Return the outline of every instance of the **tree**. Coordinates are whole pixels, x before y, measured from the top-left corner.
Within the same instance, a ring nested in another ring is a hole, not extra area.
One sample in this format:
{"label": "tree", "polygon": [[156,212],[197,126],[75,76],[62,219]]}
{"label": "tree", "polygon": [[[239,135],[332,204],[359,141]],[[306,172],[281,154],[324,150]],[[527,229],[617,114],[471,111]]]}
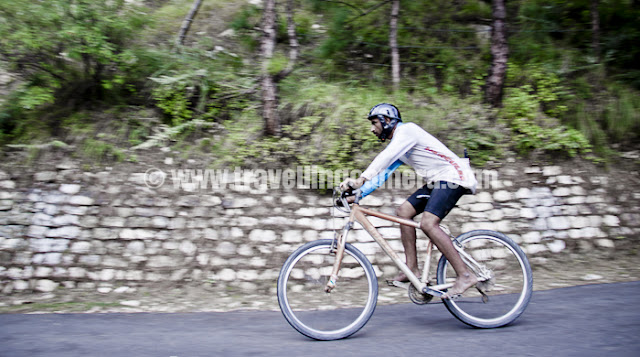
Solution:
{"label": "tree", "polygon": [[276,45],[276,31],[277,13],[275,0],[265,0],[264,5],[262,23],[261,55],[262,59],[262,70],[261,77],[262,91],[261,95],[262,99],[262,115],[265,122],[265,134],[272,136],[280,136],[281,126],[279,115],[277,110],[278,104],[278,96],[277,83],[286,77],[293,71],[297,58],[299,45],[297,41],[295,23],[293,19],[293,0],[287,0],[287,5],[286,9],[287,17],[287,29],[289,40],[289,57],[287,65],[281,69],[274,60],[274,56]]}
{"label": "tree", "polygon": [[67,0],[50,0],[21,2],[0,1],[0,57],[10,65],[12,70],[20,74],[24,82],[17,106],[29,110],[54,101],[98,100],[106,98],[104,91],[124,84],[125,80],[123,72],[136,61],[135,53],[126,46],[135,37],[136,30],[143,27],[146,20],[132,5],[126,4],[124,0],[117,0],[106,2],[87,0],[79,0],[71,2]]}
{"label": "tree", "polygon": [[600,24],[598,6],[599,8],[599,0],[591,0],[591,6],[592,30],[592,45],[595,57],[598,63],[602,62],[601,61],[600,40]]}
{"label": "tree", "polygon": [[400,68],[398,48],[397,39],[397,27],[399,11],[400,4],[400,0],[392,0],[392,6],[390,28],[389,42],[391,50],[392,67],[392,80],[394,92],[398,90],[400,85]]}
{"label": "tree", "polygon": [[492,0],[492,22],[491,45],[491,50],[492,60],[486,85],[485,97],[485,101],[494,107],[500,107],[502,103],[503,88],[506,74],[509,50],[507,41],[506,30],[506,15],[505,0]]}
{"label": "tree", "polygon": [[201,5],[202,0],[195,0],[195,1],[190,11],[183,22],[178,35],[176,42],[177,47],[184,45],[184,40],[188,32],[192,22],[198,11]]}

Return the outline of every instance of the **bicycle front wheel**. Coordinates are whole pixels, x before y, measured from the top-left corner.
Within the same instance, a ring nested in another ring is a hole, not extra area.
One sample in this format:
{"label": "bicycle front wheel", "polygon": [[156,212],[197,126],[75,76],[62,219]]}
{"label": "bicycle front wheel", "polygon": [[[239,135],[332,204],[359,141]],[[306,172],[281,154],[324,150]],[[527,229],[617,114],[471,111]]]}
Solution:
{"label": "bicycle front wheel", "polygon": [[[473,272],[482,280],[476,286],[469,289],[457,299],[443,299],[445,306],[459,320],[469,325],[480,328],[493,328],[506,325],[514,321],[524,312],[531,298],[533,281],[531,269],[528,259],[519,246],[508,237],[498,232],[483,230],[478,230],[466,233],[456,238],[452,243],[460,249],[462,258]],[[439,261],[437,272],[437,280],[438,284],[450,283],[455,281],[456,273],[443,255]]]}
{"label": "bicycle front wheel", "polygon": [[318,240],[301,246],[289,257],[282,267],[277,284],[277,295],[280,308],[285,318],[291,326],[304,335],[317,340],[333,340],[348,337],[362,328],[371,317],[376,307],[378,287],[376,275],[372,266],[364,254],[351,245],[346,243],[345,252],[336,286],[331,293],[325,293],[325,287],[330,276],[335,259],[335,255],[331,248],[332,240]]}

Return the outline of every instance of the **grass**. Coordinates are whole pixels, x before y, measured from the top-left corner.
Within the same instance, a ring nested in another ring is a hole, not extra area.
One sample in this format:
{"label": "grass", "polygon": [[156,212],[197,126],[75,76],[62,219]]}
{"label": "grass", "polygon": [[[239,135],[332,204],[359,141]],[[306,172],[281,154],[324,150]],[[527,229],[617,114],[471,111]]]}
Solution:
{"label": "grass", "polygon": [[14,313],[43,312],[64,312],[68,313],[88,311],[97,308],[107,308],[124,307],[118,302],[59,302],[43,303],[39,302],[37,303],[24,303],[19,305],[3,306],[0,307],[0,313]]}

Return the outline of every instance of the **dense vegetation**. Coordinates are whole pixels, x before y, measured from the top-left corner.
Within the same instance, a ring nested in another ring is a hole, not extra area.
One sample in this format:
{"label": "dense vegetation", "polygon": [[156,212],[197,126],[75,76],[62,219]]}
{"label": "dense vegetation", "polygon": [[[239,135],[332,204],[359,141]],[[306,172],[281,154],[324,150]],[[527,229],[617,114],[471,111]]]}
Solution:
{"label": "dense vegetation", "polygon": [[[637,149],[640,127],[640,4],[632,0],[600,0],[598,8],[601,32],[595,49],[591,27],[593,1],[526,0],[507,2],[510,56],[502,108],[494,109],[483,103],[482,92],[490,61],[488,24],[491,18],[490,1],[401,1],[398,35],[402,68],[401,88],[394,92],[390,86],[389,4],[368,0],[297,0],[295,18],[301,51],[295,72],[279,83],[282,136],[264,136],[261,116],[259,51],[261,8],[256,1],[205,0],[182,47],[175,47],[175,36],[193,1],[183,0],[134,2],[126,1],[56,0],[19,2],[0,0],[0,64],[13,77],[0,108],[0,141],[5,148],[38,148],[37,144],[53,143],[52,147],[73,148],[74,155],[92,160],[137,160],[137,149],[154,145],[171,145],[186,156],[201,155],[212,158],[212,165],[311,164],[328,169],[362,167],[380,148],[363,118],[370,107],[381,101],[396,103],[406,121],[417,122],[459,152],[468,147],[477,165],[515,154],[561,159],[577,155],[604,163],[615,159],[618,151]],[[288,64],[285,15],[279,17],[277,54],[269,61],[269,72],[276,73]]]}

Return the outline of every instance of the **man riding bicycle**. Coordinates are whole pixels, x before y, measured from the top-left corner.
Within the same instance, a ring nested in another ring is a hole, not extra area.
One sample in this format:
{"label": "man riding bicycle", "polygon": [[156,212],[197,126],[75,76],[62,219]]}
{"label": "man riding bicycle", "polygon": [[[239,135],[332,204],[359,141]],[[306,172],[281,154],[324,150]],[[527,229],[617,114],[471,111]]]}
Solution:
{"label": "man riding bicycle", "polygon": [[[445,256],[456,272],[457,278],[454,284],[442,298],[451,298],[462,293],[477,283],[477,278],[467,267],[454,247],[448,234],[440,228],[440,223],[465,193],[475,193],[477,182],[470,166],[468,159],[459,157],[433,136],[414,123],[403,123],[398,109],[393,104],[381,103],[370,109],[368,118],[371,122],[371,131],[382,141],[391,140],[389,144],[372,162],[359,178],[347,178],[340,185],[343,190],[350,187],[361,188],[363,197],[369,194],[382,185],[395,170],[403,163],[412,166],[417,173],[425,178],[427,183],[408,198],[396,211],[397,215],[404,218],[411,219],[422,213],[420,228]],[[401,225],[401,238],[405,252],[407,266],[418,276],[418,269],[415,228]],[[401,272],[394,280],[405,282],[409,279]]]}

